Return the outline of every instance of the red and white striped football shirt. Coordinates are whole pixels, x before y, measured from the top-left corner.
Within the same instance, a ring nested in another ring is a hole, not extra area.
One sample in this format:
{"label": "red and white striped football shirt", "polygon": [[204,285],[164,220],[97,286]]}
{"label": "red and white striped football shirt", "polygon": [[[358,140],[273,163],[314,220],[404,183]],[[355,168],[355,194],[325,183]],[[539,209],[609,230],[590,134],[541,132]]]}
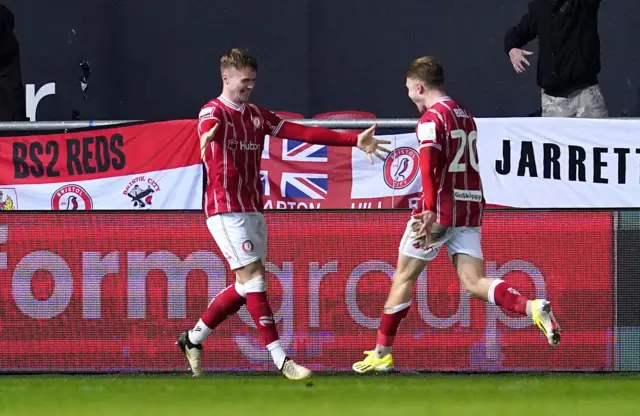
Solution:
{"label": "red and white striped football shirt", "polygon": [[199,113],[198,134],[200,136],[213,127],[216,123],[220,124],[216,136],[205,153],[205,164],[207,175],[204,206],[207,217],[220,213],[233,212],[262,212],[260,169],[260,163],[265,135],[275,135],[284,122],[274,114],[251,104],[236,105],[221,96],[208,102]]}
{"label": "red and white striped football shirt", "polygon": [[199,115],[198,132],[199,137],[219,123],[220,125],[212,142],[205,151],[204,160],[207,178],[204,206],[207,217],[221,213],[236,212],[263,212],[262,187],[260,175],[260,163],[266,135],[275,136],[279,133],[285,137],[316,144],[323,144],[337,146],[355,146],[357,142],[357,135],[337,132],[317,127],[307,127],[284,121],[274,113],[252,104],[237,105],[221,96],[208,102],[201,110]]}
{"label": "red and white striped football shirt", "polygon": [[422,115],[416,128],[416,132],[420,145],[420,164],[423,187],[423,195],[418,205],[414,210],[414,214],[429,210],[436,213],[436,222],[444,226],[454,227],[469,226],[481,226],[485,202],[483,195],[476,147],[477,133],[476,125],[470,113],[458,105],[449,97],[443,97]]}

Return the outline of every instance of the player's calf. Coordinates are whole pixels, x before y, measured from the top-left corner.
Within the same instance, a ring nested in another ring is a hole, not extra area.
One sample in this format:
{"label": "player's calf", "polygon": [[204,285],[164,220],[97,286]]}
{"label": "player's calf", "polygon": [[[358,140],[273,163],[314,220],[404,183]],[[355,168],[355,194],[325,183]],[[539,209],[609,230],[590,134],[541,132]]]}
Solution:
{"label": "player's calf", "polygon": [[393,361],[391,353],[394,340],[401,322],[408,314],[412,302],[410,301],[390,307],[385,307],[381,319],[376,338],[376,346],[374,350],[363,352],[366,356],[364,359],[353,364],[352,369],[358,373],[379,372],[384,372],[391,371],[393,367]]}
{"label": "player's calf", "polygon": [[385,304],[380,324],[377,335],[377,345],[375,351],[375,355],[379,357],[383,357],[391,352],[393,342],[401,321],[407,316],[411,303],[413,287],[419,275],[426,265],[426,262],[420,259],[413,258],[400,254],[398,260],[397,267],[393,279],[392,284],[388,298]]}
{"label": "player's calf", "polygon": [[463,254],[456,254],[453,258],[459,276],[465,288],[472,296],[496,305],[506,310],[531,317],[534,323],[538,326],[552,346],[557,346],[560,341],[561,330],[551,309],[550,304],[547,300],[541,299],[530,300],[501,279],[491,279],[484,277],[484,268],[482,260]]}
{"label": "player's calf", "polygon": [[311,376],[311,371],[289,359],[280,343],[275,320],[273,313],[268,301],[266,290],[266,281],[264,277],[265,271],[261,259],[255,262],[236,270],[237,278],[244,282],[243,286],[246,298],[246,306],[253,320],[265,346],[271,355],[275,365],[283,374],[286,377],[293,380],[301,380]]}
{"label": "player's calf", "polygon": [[278,369],[282,370],[287,356],[280,344],[279,337],[272,311],[267,298],[266,290],[265,269],[260,259],[255,262],[236,270],[237,279],[243,282],[243,286],[246,298],[246,306],[263,341],[264,346],[268,349]]}
{"label": "player's calf", "polygon": [[266,290],[266,280],[261,276],[249,280],[244,286],[246,293],[247,302],[246,306],[259,332],[264,344],[271,355],[275,365],[283,374],[287,378],[291,380],[302,380],[311,377],[311,371],[289,359],[280,343],[275,320],[270,306],[267,299]]}
{"label": "player's calf", "polygon": [[185,355],[190,369],[195,378],[202,375],[201,363],[202,353],[202,344],[217,326],[223,322],[227,317],[236,313],[245,302],[243,285],[237,283],[227,287],[212,299],[207,308],[192,330],[183,333],[179,335],[176,343]]}
{"label": "player's calf", "polygon": [[247,308],[266,347],[269,351],[277,368],[281,370],[287,357],[279,341],[279,337],[272,311],[267,298],[266,289],[266,280],[261,276],[250,280],[244,285],[246,292]]}
{"label": "player's calf", "polygon": [[484,269],[483,260],[471,256],[466,254],[456,253],[453,257],[453,261],[458,275],[465,289],[474,297],[497,305],[507,310],[523,315],[531,316],[527,309],[530,305],[530,301],[516,290],[500,279],[489,279],[484,276]]}
{"label": "player's calf", "polygon": [[394,275],[390,292],[382,314],[376,338],[376,346],[374,350],[365,351],[366,358],[353,364],[352,369],[359,373],[391,371],[393,364],[391,353],[394,340],[401,322],[407,315],[410,309],[413,287],[419,275],[426,265],[425,261],[400,254],[396,271]]}

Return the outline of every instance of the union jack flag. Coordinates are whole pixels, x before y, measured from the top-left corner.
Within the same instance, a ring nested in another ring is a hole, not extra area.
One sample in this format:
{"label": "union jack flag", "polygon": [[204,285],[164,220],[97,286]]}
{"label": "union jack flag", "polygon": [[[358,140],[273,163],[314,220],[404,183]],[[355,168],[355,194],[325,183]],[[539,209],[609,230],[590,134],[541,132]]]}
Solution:
{"label": "union jack flag", "polygon": [[328,162],[328,148],[324,145],[312,144],[290,139],[283,139],[283,147],[282,160],[285,161],[310,162]]}
{"label": "union jack flag", "polygon": [[326,199],[328,192],[328,174],[296,173],[282,172],[281,189],[281,193],[282,197],[308,199]]}
{"label": "union jack flag", "polygon": [[332,168],[329,164],[329,151],[326,145],[314,145],[294,140],[270,137],[268,155],[263,155],[261,166],[261,181],[265,198],[272,201],[284,200],[290,202],[326,201],[329,197],[329,184]]}

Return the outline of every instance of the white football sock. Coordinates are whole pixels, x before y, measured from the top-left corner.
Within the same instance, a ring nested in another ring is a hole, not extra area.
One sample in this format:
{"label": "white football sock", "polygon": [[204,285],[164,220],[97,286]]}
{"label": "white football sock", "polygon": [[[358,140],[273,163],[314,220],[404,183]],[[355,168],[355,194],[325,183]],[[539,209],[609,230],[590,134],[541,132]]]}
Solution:
{"label": "white football sock", "polygon": [[376,345],[376,347],[374,351],[375,356],[380,359],[391,353],[392,349],[392,347],[390,346],[386,346]]}
{"label": "white football sock", "polygon": [[200,319],[193,329],[188,334],[189,339],[192,344],[199,345],[203,343],[212,331],[209,327],[207,327],[201,319]]}
{"label": "white football sock", "polygon": [[281,371],[286,358],[286,354],[284,350],[281,346],[279,340],[267,345],[268,352],[269,351],[276,366]]}

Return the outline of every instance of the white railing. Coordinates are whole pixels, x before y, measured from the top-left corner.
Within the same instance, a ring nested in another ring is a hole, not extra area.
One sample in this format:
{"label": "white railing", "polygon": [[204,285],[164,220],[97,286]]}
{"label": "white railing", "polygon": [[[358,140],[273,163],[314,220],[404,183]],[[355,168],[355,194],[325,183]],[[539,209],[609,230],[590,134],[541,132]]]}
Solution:
{"label": "white railing", "polygon": [[[376,123],[378,128],[387,129],[395,128],[398,129],[412,129],[416,126],[418,119],[293,119],[289,121],[308,126],[317,126],[335,129],[358,129],[367,128]],[[47,121],[25,122],[0,122],[0,131],[16,131],[53,130],[57,131],[79,129],[93,127],[106,127],[125,123],[142,122],[141,120],[97,120],[93,121]]]}

